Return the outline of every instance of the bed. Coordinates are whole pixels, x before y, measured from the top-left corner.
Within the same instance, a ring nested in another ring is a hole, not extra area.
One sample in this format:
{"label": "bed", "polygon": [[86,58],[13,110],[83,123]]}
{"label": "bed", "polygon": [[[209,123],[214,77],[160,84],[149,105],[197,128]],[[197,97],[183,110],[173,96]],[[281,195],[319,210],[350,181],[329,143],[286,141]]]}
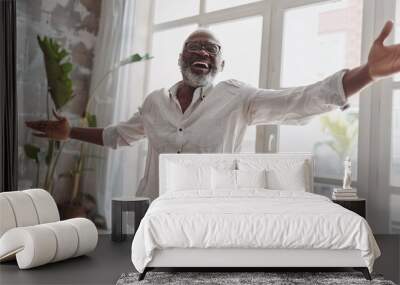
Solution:
{"label": "bed", "polygon": [[143,279],[147,271],[157,268],[211,268],[235,268],[242,271],[246,268],[297,267],[350,267],[362,271],[366,279],[370,279],[374,261],[381,254],[369,226],[364,218],[334,203],[326,197],[313,193],[313,170],[314,166],[312,155],[307,153],[278,154],[161,154],[159,158],[159,182],[160,196],[152,202],[134,237],[132,245],[132,261],[135,267],[140,273],[139,280]]}

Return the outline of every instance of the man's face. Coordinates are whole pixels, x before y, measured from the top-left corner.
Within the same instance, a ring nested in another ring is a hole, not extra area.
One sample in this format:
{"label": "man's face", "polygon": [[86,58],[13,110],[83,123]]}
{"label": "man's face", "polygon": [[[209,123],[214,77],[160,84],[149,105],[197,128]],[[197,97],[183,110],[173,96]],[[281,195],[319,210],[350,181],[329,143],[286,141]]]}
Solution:
{"label": "man's face", "polygon": [[223,64],[219,43],[211,36],[205,33],[200,33],[188,38],[185,43],[182,53],[180,55],[179,62],[184,82],[193,87],[198,87],[207,85],[213,81],[217,73],[222,70]]}

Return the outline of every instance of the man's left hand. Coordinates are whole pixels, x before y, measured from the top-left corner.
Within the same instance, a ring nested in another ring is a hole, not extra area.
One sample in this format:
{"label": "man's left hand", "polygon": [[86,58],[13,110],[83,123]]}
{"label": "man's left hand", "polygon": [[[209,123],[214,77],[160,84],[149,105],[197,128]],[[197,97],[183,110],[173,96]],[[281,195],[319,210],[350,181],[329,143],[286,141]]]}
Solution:
{"label": "man's left hand", "polygon": [[400,72],[400,44],[396,44],[388,46],[384,46],[384,41],[388,36],[392,30],[394,25],[392,21],[387,21],[379,36],[374,42],[370,51],[368,58],[368,69],[371,79],[375,80],[379,78],[387,76]]}

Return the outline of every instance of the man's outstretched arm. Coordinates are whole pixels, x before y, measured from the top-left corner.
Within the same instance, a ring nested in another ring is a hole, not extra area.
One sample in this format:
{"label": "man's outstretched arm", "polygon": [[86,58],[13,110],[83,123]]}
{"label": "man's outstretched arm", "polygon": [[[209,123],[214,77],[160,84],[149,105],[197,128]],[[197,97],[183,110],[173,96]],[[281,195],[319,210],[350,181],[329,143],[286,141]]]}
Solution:
{"label": "man's outstretched arm", "polygon": [[339,106],[345,108],[347,104],[346,101],[348,97],[358,92],[370,83],[383,77],[392,75],[400,71],[400,44],[385,46],[383,43],[390,33],[393,27],[393,22],[388,21],[385,25],[377,39],[373,43],[368,57],[368,61],[365,65],[349,70],[341,70],[334,74],[318,82],[309,85],[278,90],[256,89],[255,91],[248,88],[242,92],[252,94],[244,106],[247,119],[248,125],[269,124],[302,124],[306,122],[314,116],[334,110]]}
{"label": "man's outstretched arm", "polygon": [[99,145],[103,146],[103,128],[88,128],[72,127],[69,136],[69,138],[76,139],[82,141]]}
{"label": "man's outstretched arm", "polygon": [[85,142],[92,143],[99,145],[103,145],[103,128],[89,128],[71,127],[68,121],[65,117],[58,115],[54,110],[53,113],[56,118],[56,120],[29,121],[25,122],[26,126],[36,131],[33,135],[38,137],[42,137],[57,140],[66,140],[70,138]]}
{"label": "man's outstretched arm", "polygon": [[104,128],[92,128],[70,127],[68,120],[54,112],[55,120],[29,121],[25,122],[26,126],[36,131],[33,135],[39,137],[47,138],[60,141],[70,139],[75,139],[81,141],[108,147],[115,148],[122,146],[126,146],[130,145],[134,142],[146,137],[144,127],[141,116],[139,112],[135,113],[128,121],[119,123],[115,125],[111,125]]}
{"label": "man's outstretched arm", "polygon": [[346,97],[348,97],[356,93],[373,81],[383,77],[392,75],[400,71],[400,44],[385,46],[384,41],[388,36],[393,28],[393,22],[388,20],[377,39],[374,42],[370,50],[367,63],[357,68],[347,71],[343,78],[343,86]]}

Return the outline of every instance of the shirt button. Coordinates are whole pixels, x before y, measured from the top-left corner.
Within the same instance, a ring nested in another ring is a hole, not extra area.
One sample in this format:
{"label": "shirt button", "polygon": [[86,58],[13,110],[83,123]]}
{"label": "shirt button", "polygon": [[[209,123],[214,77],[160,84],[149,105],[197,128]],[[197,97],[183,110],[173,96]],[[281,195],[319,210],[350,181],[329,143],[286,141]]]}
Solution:
{"label": "shirt button", "polygon": [[183,131],[183,129],[181,128],[179,128],[179,131]]}

